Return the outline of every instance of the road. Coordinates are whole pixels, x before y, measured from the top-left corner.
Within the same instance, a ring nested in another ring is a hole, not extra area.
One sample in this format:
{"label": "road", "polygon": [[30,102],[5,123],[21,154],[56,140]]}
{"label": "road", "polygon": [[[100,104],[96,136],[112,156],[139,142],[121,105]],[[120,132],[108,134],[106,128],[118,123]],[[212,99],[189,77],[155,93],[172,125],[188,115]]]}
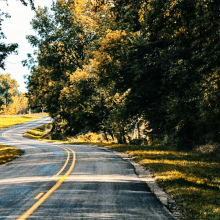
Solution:
{"label": "road", "polygon": [[0,219],[95,219],[111,220],[132,219],[138,220],[147,219],[154,220],[158,219],[162,220],[173,219],[172,215],[168,211],[156,198],[150,191],[147,185],[138,178],[132,165],[114,154],[94,146],[82,145],[64,145],[33,140],[22,137],[23,133],[31,128],[50,122],[49,117],[44,117],[28,123],[2,130],[0,130],[0,143],[21,148],[25,153],[21,157],[11,162],[0,166]]}

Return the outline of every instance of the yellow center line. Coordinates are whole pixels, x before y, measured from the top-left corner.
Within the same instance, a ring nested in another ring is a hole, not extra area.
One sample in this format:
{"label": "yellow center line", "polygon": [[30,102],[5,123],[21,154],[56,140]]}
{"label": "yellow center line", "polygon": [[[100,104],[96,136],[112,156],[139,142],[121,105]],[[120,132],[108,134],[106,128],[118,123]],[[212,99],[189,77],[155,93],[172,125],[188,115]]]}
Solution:
{"label": "yellow center line", "polygon": [[[35,199],[39,199],[35,204],[22,215],[17,219],[20,220],[24,220],[30,216],[48,197],[60,186],[69,175],[72,171],[75,165],[76,160],[76,156],[75,152],[71,149],[67,147],[61,146],[57,146],[57,145],[55,146],[64,149],[67,153],[67,157],[65,162],[63,166],[58,173],[54,175],[55,177],[60,175],[66,167],[68,165],[70,158],[70,152],[72,152],[73,157],[71,165],[67,172],[66,172],[52,188],[44,194],[45,193],[39,193],[35,198]],[[2,136],[10,140],[22,142],[24,142],[25,141],[20,141],[9,137],[6,135],[7,133],[14,130],[18,129],[20,128],[13,128],[15,129],[11,129],[3,133]]]}
{"label": "yellow center line", "polygon": [[67,152],[67,158],[65,163],[58,173],[54,175],[56,176],[55,177],[60,175],[66,167],[69,161],[70,156],[70,152],[68,150],[61,146],[58,146],[63,149]]}
{"label": "yellow center line", "polygon": [[17,219],[20,220],[24,220],[30,216],[46,199],[58,188],[69,175],[72,171],[75,165],[76,158],[76,154],[75,153],[72,149],[68,148],[65,148],[72,152],[73,156],[73,159],[70,167],[67,172],[66,172],[62,178],[60,178],[58,182],[46,193],[29,209],[21,216]]}
{"label": "yellow center line", "polygon": [[[63,166],[60,170],[59,172],[58,170],[58,173],[54,175],[56,177],[60,175],[66,167],[69,161],[70,156],[70,152],[66,149],[65,148],[65,147],[60,146],[56,146],[63,149],[67,152],[67,158]],[[10,140],[16,141],[20,141],[19,140],[14,139],[7,136],[6,134],[11,131],[19,128],[13,128],[15,129],[11,129],[3,133],[2,136]],[[23,141],[21,141],[21,142],[25,142]]]}
{"label": "yellow center line", "polygon": [[45,193],[40,193],[33,199],[38,199]]}

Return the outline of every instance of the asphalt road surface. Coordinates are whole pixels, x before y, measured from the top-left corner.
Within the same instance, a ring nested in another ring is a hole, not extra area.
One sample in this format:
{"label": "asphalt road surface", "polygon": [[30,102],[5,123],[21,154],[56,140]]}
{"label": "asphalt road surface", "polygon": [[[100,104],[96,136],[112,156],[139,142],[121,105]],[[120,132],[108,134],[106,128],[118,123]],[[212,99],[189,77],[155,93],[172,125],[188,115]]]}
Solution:
{"label": "asphalt road surface", "polygon": [[25,153],[19,158],[6,164],[0,166],[0,219],[83,219],[124,220],[133,219],[138,220],[145,219],[158,220],[174,219],[169,212],[156,198],[145,183],[141,182],[131,164],[112,153],[94,146],[82,145],[63,145],[33,140],[22,137],[23,133],[31,128],[50,122],[50,117],[44,117],[28,123],[2,130],[0,130],[0,143],[21,148]]}

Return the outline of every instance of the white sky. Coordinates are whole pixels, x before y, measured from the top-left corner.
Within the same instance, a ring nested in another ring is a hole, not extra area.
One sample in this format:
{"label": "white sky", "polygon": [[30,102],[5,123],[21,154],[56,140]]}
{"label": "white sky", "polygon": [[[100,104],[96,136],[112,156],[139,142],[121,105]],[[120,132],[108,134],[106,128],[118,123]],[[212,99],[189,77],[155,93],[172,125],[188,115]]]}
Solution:
{"label": "white sky", "polygon": [[[4,12],[8,12],[11,16],[11,18],[5,18],[2,24],[2,29],[7,38],[8,39],[0,39],[5,43],[18,43],[19,46],[18,51],[18,55],[12,55],[14,54],[9,55],[5,62],[5,70],[0,69],[0,73],[4,74],[9,73],[12,78],[16,80],[19,86],[19,92],[25,92],[27,91],[25,83],[24,75],[31,74],[27,67],[23,67],[21,61],[27,59],[27,53],[32,53],[33,49],[30,45],[26,39],[26,35],[36,34],[31,28],[30,22],[34,16],[34,12],[29,5],[25,6],[18,0],[8,0],[8,6],[5,0],[0,0],[0,9]],[[34,3],[36,8],[39,6],[37,5],[51,7],[53,0],[35,0]]]}

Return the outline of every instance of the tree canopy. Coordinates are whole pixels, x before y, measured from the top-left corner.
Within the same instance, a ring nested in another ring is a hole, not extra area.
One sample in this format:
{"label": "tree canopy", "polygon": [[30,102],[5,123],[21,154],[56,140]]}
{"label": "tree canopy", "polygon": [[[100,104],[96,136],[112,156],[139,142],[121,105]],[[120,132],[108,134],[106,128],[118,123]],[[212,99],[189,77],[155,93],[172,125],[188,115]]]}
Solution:
{"label": "tree canopy", "polygon": [[54,132],[71,135],[91,131],[102,132],[107,139],[111,138],[121,143],[131,142],[135,139],[158,138],[171,142],[180,147],[189,147],[211,141],[220,143],[219,102],[219,49],[220,44],[219,29],[219,11],[218,3],[212,0],[202,1],[161,0],[143,1],[108,0],[102,1],[71,0],[67,1],[58,0],[51,8],[38,8],[36,15],[32,22],[33,29],[38,33],[34,36],[28,36],[30,43],[38,48],[37,65],[33,66],[28,82],[29,94],[29,99],[33,106],[42,106],[47,109],[54,120]]}

